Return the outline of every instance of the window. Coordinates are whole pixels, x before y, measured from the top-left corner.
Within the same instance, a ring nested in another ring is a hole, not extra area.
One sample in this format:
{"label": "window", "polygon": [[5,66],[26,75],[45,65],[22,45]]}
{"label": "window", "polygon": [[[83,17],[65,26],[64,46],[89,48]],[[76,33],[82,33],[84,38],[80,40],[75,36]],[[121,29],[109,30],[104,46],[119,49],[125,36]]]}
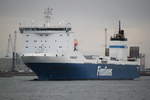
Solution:
{"label": "window", "polygon": [[70,56],[71,59],[77,59],[77,56]]}
{"label": "window", "polygon": [[59,46],[59,48],[62,48],[62,46]]}
{"label": "window", "polygon": [[28,48],[28,46],[24,47],[27,48]]}
{"label": "window", "polygon": [[27,39],[26,42],[29,42]]}
{"label": "window", "polygon": [[43,36],[41,33],[40,36]]}
{"label": "window", "polygon": [[28,34],[25,36],[30,36]]}
{"label": "window", "polygon": [[37,42],[37,40],[34,40],[34,42]]}
{"label": "window", "polygon": [[63,34],[58,35],[61,36],[63,36]]}

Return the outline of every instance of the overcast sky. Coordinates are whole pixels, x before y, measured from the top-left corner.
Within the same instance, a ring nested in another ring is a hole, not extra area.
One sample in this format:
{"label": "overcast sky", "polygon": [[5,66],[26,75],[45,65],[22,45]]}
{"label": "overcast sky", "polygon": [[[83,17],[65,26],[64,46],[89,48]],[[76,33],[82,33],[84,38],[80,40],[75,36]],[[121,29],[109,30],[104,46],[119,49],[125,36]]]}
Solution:
{"label": "overcast sky", "polygon": [[[56,23],[63,22],[67,23],[70,22],[75,33],[79,41],[80,45],[80,49],[83,53],[100,54],[100,55],[104,53],[104,29],[108,27],[108,34],[109,36],[117,32],[118,28],[118,20],[122,20],[122,26],[125,30],[125,34],[128,38],[130,46],[135,46],[133,45],[140,46],[140,52],[145,53],[147,61],[145,65],[150,66],[150,46],[149,42],[150,32],[150,0],[0,0],[0,53],[0,57],[5,57],[6,53],[8,34],[13,34],[14,30],[18,30],[18,23],[29,25],[32,21],[33,24],[41,24],[44,22],[43,15],[43,10],[48,7],[53,7],[54,11],[53,21]],[[21,46],[20,41],[20,37],[18,33],[18,45],[17,49],[19,53]]]}

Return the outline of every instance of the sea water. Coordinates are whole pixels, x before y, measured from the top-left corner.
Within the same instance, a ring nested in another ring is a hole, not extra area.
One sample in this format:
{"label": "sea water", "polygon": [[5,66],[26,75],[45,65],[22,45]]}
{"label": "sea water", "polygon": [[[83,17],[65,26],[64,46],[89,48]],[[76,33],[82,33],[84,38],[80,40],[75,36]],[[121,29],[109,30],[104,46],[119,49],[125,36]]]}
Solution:
{"label": "sea water", "polygon": [[69,80],[63,81],[32,81],[37,77],[33,76],[15,76],[17,77],[5,78],[0,78],[0,100],[150,100],[150,76],[142,77],[139,78],[135,80],[83,80],[67,81]]}

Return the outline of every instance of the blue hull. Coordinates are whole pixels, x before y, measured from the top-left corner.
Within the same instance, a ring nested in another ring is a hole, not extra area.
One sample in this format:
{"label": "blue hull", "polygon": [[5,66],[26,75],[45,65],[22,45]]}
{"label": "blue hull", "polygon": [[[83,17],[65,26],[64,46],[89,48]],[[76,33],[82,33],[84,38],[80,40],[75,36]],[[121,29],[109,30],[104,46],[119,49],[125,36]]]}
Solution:
{"label": "blue hull", "polygon": [[137,65],[125,65],[107,64],[87,64],[63,63],[26,63],[26,64],[29,68],[35,72],[38,77],[39,80],[74,80],[91,79],[134,79],[139,77],[139,66]]}

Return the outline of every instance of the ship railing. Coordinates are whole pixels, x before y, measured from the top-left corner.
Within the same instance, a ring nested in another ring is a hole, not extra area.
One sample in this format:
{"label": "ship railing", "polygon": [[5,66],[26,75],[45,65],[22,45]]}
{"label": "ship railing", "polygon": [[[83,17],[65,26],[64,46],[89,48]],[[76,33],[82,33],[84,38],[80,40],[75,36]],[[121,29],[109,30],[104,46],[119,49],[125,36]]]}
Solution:
{"label": "ship railing", "polygon": [[48,53],[27,53],[25,54],[21,55],[23,56],[56,56],[56,55]]}

